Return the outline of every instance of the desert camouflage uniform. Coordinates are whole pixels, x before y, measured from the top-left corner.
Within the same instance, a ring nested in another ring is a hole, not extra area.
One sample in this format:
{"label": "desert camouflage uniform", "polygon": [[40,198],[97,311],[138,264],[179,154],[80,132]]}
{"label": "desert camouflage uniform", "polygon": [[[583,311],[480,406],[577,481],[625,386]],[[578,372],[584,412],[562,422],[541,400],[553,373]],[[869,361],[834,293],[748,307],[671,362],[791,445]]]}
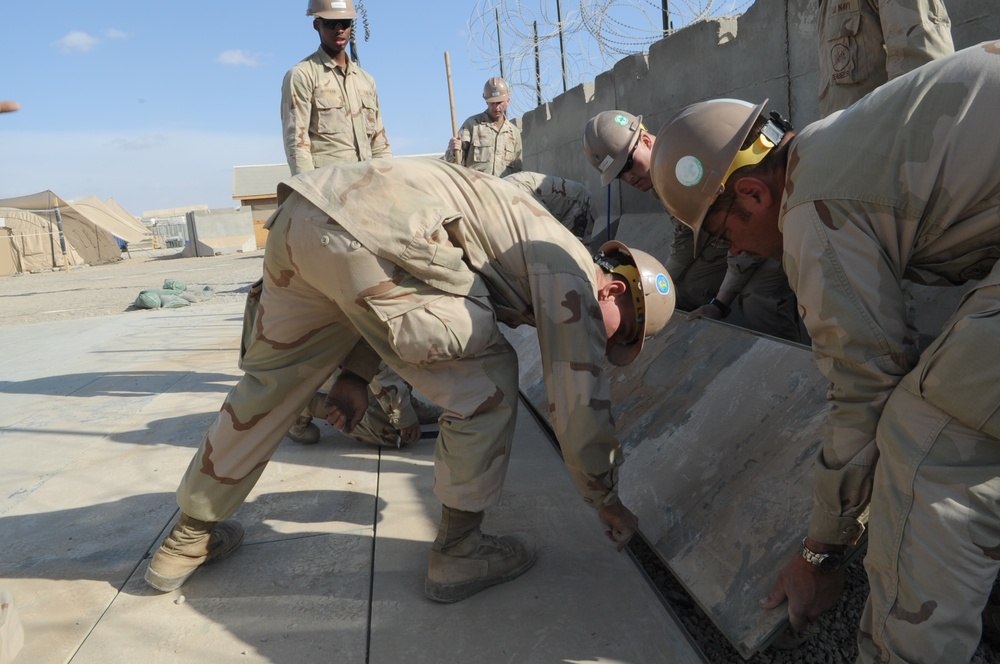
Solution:
{"label": "desert camouflage uniform", "polygon": [[281,114],[285,153],[293,175],[334,163],[353,162],[392,155],[383,124],[374,79],[349,59],[346,68],[342,68],[321,48],[287,72],[282,85]]}
{"label": "desert camouflage uniform", "polygon": [[746,328],[774,336],[798,342],[802,341],[795,297],[788,284],[786,276],[777,261],[751,257],[746,255],[730,256],[728,246],[717,246],[707,243],[695,258],[693,233],[688,226],[674,220],[675,231],[668,260],[664,265],[677,286],[677,308],[687,311],[692,311],[704,305],[721,290],[739,293],[732,308],[739,307],[743,315]]}
{"label": "desert camouflage uniform", "polygon": [[[979,641],[979,616],[1000,565],[1000,258],[1000,137],[995,126],[1000,102],[1000,42],[982,44],[928,64],[879,88],[846,110],[807,127],[791,144],[783,210],[784,264],[810,334],[820,369],[831,381],[832,406],[817,469],[814,507],[808,535],[823,543],[855,542],[863,528],[859,519],[870,499],[870,536],[866,565],[872,589],[858,635],[862,661],[968,662]],[[941,333],[919,358],[906,328],[901,279],[932,285],[956,285],[979,279]]]}
{"label": "desert camouflage uniform", "polygon": [[[349,59],[346,69],[339,67],[323,49],[319,49],[286,73],[282,88],[281,113],[286,156],[293,175],[334,163],[355,162],[378,157],[390,157],[391,152],[383,125],[373,78]],[[375,400],[364,419],[355,429],[351,437],[357,440],[382,445],[399,445],[398,431],[417,423],[417,417],[410,403],[411,391],[403,380],[387,369],[377,375],[370,387]],[[313,397],[306,405],[304,415],[323,418],[321,394]],[[253,322],[257,304],[256,297],[250,295],[244,322],[244,338]]]}
{"label": "desert camouflage uniform", "polygon": [[821,116],[843,109],[880,85],[925,63],[954,52],[950,20],[943,0],[819,0],[819,37],[820,83],[819,104]]}
{"label": "desert camouflage uniform", "polygon": [[[506,117],[499,130],[487,113],[483,112],[468,118],[458,132],[462,143],[462,164],[472,170],[502,177],[522,170],[522,145],[520,129]],[[451,164],[456,162],[454,151],[448,149],[443,158]]]}
{"label": "desert camouflage uniform", "polygon": [[592,210],[590,195],[586,186],[581,183],[563,178],[530,171],[522,171],[506,176],[504,179],[519,185],[528,191],[545,206],[548,211],[577,237],[582,240],[588,239],[592,232],[595,221]]}
{"label": "desert camouflage uniform", "polygon": [[438,159],[373,160],[307,172],[279,185],[280,207],[269,221],[264,283],[255,334],[242,362],[245,375],[230,393],[177,490],[178,501],[185,514],[214,522],[232,515],[251,490],[299,409],[338,364],[369,380],[381,358],[443,409],[435,457],[435,493],[447,507],[479,512],[497,502],[508,462],[518,398],[517,356],[496,323],[536,326],[552,423],[568,469],[587,502],[596,507],[617,501],[618,466],[624,461],[611,416],[609,380],[604,373],[606,334],[596,295],[595,267],[589,250],[520,187]]}

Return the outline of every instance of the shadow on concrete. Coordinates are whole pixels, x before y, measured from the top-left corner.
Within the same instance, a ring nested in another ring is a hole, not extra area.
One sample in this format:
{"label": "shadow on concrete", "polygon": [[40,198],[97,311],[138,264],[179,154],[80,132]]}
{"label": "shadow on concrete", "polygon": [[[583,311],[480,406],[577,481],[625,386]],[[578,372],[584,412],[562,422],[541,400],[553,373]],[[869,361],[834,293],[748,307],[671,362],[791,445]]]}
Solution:
{"label": "shadow on concrete", "polygon": [[0,393],[45,395],[50,396],[68,396],[84,398],[109,396],[118,397],[147,397],[161,394],[171,387],[183,381],[183,391],[228,393],[232,386],[233,375],[221,373],[203,373],[179,370],[175,371],[155,371],[93,372],[59,375],[21,381],[0,381]]}

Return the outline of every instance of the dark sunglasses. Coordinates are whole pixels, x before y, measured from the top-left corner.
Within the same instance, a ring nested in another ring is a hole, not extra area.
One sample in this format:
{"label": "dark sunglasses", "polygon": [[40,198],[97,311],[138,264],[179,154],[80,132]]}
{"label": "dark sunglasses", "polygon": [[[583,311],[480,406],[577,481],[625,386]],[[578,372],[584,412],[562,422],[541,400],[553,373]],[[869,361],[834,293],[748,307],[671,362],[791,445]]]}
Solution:
{"label": "dark sunglasses", "polygon": [[633,168],[634,164],[633,156],[637,148],[639,143],[637,142],[629,153],[627,158],[624,164],[617,177],[619,179],[625,174],[629,172]]}
{"label": "dark sunglasses", "polygon": [[353,19],[348,19],[339,18],[337,19],[320,19],[320,22],[323,27],[328,30],[334,30],[339,28],[346,31],[351,29],[353,25]]}

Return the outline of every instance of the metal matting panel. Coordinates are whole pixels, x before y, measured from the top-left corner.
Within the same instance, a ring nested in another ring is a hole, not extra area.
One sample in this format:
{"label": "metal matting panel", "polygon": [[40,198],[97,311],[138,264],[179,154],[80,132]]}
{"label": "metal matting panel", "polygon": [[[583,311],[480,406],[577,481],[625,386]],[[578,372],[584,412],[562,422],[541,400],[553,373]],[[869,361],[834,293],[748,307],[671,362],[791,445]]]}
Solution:
{"label": "metal matting panel", "polygon": [[[649,340],[639,359],[626,368],[605,367],[611,372],[613,411],[626,458],[621,474],[621,498],[639,516],[640,530],[668,567],[743,657],[748,658],[763,648],[788,620],[784,607],[765,612],[757,602],[768,594],[778,572],[797,549],[808,523],[812,502],[813,463],[820,444],[827,406],[827,380],[820,374],[810,349],[714,321],[687,322],[680,312],[657,338]],[[521,390],[539,413],[549,413],[534,330],[524,327],[506,331],[520,358]]]}

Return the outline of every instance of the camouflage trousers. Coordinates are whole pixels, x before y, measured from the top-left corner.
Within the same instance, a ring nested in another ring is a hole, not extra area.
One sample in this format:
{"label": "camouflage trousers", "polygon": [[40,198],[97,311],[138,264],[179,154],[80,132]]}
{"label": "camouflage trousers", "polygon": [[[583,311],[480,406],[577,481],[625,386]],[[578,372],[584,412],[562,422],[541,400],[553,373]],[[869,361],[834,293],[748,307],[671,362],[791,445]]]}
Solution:
{"label": "camouflage trousers", "polygon": [[869,542],[865,565],[872,588],[859,628],[859,662],[968,662],[978,646],[981,628],[980,615],[1000,568],[1000,364],[996,356],[1000,334],[1000,262],[990,276],[964,299],[953,318],[888,400],[876,433],[879,458],[876,466],[869,521]]}
{"label": "camouflage trousers", "polygon": [[950,20],[943,0],[819,0],[818,47],[820,70],[819,108],[821,117],[845,108],[884,83],[928,62],[954,52]]}
{"label": "camouflage trousers", "polygon": [[[417,422],[417,416],[409,402],[411,394],[410,386],[393,371],[383,364],[369,386],[372,400],[366,413],[350,435],[353,439],[363,442],[386,446],[399,446],[398,431]],[[256,323],[263,283],[263,277],[252,286],[246,300],[243,322],[240,361],[240,368],[243,369],[243,359],[257,332]],[[320,391],[308,400],[300,414],[304,417],[325,419],[325,391]],[[336,371],[324,383],[324,389],[328,391],[340,371]]]}
{"label": "camouflage trousers", "polygon": [[375,255],[321,211],[294,192],[271,218],[264,262],[264,277],[255,332],[241,361],[245,374],[229,394],[177,489],[178,504],[186,514],[208,522],[228,518],[244,502],[296,416],[331,374],[364,340],[388,366],[444,410],[435,452],[435,493],[446,506],[466,511],[481,511],[497,502],[508,464],[518,401],[517,355],[501,333],[487,297],[452,295],[427,286],[391,262]]}

